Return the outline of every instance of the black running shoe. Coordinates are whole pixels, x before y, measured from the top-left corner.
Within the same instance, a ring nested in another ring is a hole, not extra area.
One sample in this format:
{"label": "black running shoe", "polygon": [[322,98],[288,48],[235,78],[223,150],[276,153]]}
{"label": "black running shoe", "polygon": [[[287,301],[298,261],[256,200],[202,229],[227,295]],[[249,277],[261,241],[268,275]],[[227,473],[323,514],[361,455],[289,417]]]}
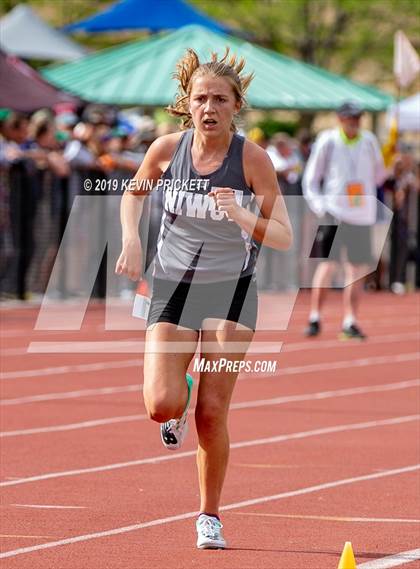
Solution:
{"label": "black running shoe", "polygon": [[310,321],[305,331],[305,336],[309,337],[313,337],[318,335],[321,331],[321,326],[319,321],[312,321],[311,323]]}
{"label": "black running shoe", "polygon": [[348,327],[342,329],[341,333],[339,335],[339,339],[342,340],[364,340],[366,339],[366,335],[359,329],[357,325],[353,324]]}

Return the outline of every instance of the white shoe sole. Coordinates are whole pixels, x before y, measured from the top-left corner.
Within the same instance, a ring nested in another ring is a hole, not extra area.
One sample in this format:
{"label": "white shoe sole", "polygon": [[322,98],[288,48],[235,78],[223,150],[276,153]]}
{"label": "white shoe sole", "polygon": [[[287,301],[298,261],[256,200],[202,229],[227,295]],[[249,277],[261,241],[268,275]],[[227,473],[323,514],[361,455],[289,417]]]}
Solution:
{"label": "white shoe sole", "polygon": [[225,541],[210,541],[210,540],[206,542],[197,542],[197,548],[200,549],[226,549],[227,545]]}
{"label": "white shoe sole", "polygon": [[167,450],[173,450],[173,451],[177,450],[181,447],[186,436],[188,432],[188,422],[186,422],[184,426],[182,436],[178,442],[177,444],[169,444],[169,445],[165,442],[162,434],[162,430],[160,430],[161,439],[162,443]]}

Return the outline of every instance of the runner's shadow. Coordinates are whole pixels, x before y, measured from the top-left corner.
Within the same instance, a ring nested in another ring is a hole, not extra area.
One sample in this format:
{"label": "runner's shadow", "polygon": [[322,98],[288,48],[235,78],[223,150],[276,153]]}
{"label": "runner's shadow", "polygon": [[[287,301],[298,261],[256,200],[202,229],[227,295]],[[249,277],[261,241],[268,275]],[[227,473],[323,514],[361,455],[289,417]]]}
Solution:
{"label": "runner's shadow", "polygon": [[[342,550],[338,551],[306,550],[273,549],[265,548],[237,547],[228,547],[227,550],[238,551],[249,551],[262,552],[279,553],[283,554],[287,553],[292,554],[314,555],[318,554],[319,555],[332,556],[339,559],[342,552]],[[375,559],[379,559],[388,556],[395,555],[395,552],[381,552],[374,552],[376,553],[368,552],[363,552],[357,551],[357,558]]]}
{"label": "runner's shadow", "polygon": [[341,554],[341,552],[333,551],[298,550],[280,549],[261,548],[243,547],[228,547],[227,550],[238,551],[247,551],[264,552],[286,554],[302,554],[313,555],[315,554],[339,557]]}

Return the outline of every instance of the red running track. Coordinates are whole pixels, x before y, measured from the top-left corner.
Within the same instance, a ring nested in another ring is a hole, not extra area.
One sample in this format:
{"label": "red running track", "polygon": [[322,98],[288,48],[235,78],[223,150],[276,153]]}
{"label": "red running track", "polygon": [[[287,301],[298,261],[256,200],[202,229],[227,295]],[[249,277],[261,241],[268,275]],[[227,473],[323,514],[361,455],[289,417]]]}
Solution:
{"label": "red running track", "polygon": [[[2,355],[1,407],[2,566],[8,569],[92,569],[192,567],[226,569],[336,569],[344,541],[352,541],[359,567],[370,562],[373,569],[378,559],[417,548],[420,524],[419,445],[419,295],[400,297],[384,294],[366,295],[361,307],[362,323],[370,339],[364,343],[339,342],[336,335],[340,325],[340,294],[332,294],[326,311],[324,333],[313,341],[302,337],[309,295],[300,293],[287,331],[260,332],[260,345],[273,350],[283,341],[281,353],[252,354],[249,360],[276,360],[277,372],[241,374],[235,390],[230,416],[231,458],[223,496],[223,521],[230,548],[225,551],[196,551],[195,546],[194,515],[199,502],[195,466],[196,438],[193,427],[181,452],[167,453],[160,444],[157,425],[147,420],[140,393],[142,380],[142,356],[133,351],[142,339],[142,332],[104,331],[103,307],[92,304],[80,332],[34,331],[37,308],[8,308],[3,311],[1,338]],[[39,342],[106,342],[107,353],[27,353],[28,345]],[[273,325],[282,300],[275,296],[261,296],[261,315]],[[125,353],[109,351],[109,346],[125,341]],[[420,566],[415,554],[407,569]]]}

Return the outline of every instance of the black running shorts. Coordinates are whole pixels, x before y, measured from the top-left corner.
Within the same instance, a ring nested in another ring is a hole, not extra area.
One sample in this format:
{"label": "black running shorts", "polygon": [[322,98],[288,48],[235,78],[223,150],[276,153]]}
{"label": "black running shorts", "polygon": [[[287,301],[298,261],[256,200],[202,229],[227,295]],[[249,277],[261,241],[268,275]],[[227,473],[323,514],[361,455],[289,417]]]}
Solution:
{"label": "black running shorts", "polygon": [[250,275],[234,281],[227,281],[215,283],[197,284],[186,282],[177,283],[160,279],[154,279],[153,284],[151,302],[147,323],[147,327],[158,322],[167,322],[199,331],[205,318],[217,318],[239,323],[255,331],[258,305],[256,279],[255,275]]}

